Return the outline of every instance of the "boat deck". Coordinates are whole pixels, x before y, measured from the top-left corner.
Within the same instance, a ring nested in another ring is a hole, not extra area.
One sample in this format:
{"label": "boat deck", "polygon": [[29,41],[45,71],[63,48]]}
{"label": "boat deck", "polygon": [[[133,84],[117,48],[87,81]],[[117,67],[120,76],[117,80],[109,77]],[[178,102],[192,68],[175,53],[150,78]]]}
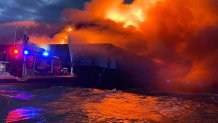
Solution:
{"label": "boat deck", "polygon": [[10,78],[0,79],[0,86],[3,85],[57,85],[55,86],[70,85],[68,86],[74,85],[76,84],[75,79],[76,81],[77,76],[73,75],[64,75],[62,76],[33,76],[25,78]]}

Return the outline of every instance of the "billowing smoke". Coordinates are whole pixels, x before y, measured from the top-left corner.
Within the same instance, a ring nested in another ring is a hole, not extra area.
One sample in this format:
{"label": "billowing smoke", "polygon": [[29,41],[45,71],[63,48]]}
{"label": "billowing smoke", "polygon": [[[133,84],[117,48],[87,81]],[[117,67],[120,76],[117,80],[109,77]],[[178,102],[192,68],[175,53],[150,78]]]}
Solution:
{"label": "billowing smoke", "polygon": [[[60,43],[55,40],[58,40],[60,33],[61,28],[62,30],[64,24],[47,23],[32,21],[15,21],[17,22],[12,22],[4,23],[0,24],[0,32],[1,30],[0,38],[1,36],[0,40],[1,44],[10,44],[14,43],[14,39],[16,44],[20,44],[22,40],[23,36],[23,35],[27,33],[30,36],[31,42],[36,43],[42,43],[46,44],[46,43],[50,44],[55,43]],[[61,31],[62,32],[64,32],[65,31]],[[16,35],[15,33],[16,31]]]}
{"label": "billowing smoke", "polygon": [[104,1],[100,0],[93,0],[85,4],[85,10],[71,9],[64,9],[63,14],[69,22],[74,27],[74,31],[70,34],[74,42],[95,43],[110,43],[128,50],[144,57],[151,59],[160,65],[160,69],[157,70],[160,79],[170,81],[176,81],[198,83],[210,83],[218,81],[218,75],[217,71],[218,67],[218,15],[218,2],[215,0],[200,0],[196,1],[190,0],[135,0],[129,4],[125,4],[123,0],[108,0]]}
{"label": "billowing smoke", "polygon": [[[211,83],[218,82],[218,15],[218,0],[151,0],[135,0],[131,3],[127,4],[122,0],[93,0],[85,4],[84,10],[66,8],[63,12],[65,22],[61,24],[42,26],[46,32],[53,32],[50,34],[43,33],[40,36],[36,36],[38,43],[67,43],[68,35],[73,39],[73,43],[109,43],[125,49],[142,57],[149,59],[158,64],[157,70],[159,80],[170,82],[173,81],[179,82],[198,83]],[[63,31],[53,31],[56,30],[60,30],[61,26]]]}

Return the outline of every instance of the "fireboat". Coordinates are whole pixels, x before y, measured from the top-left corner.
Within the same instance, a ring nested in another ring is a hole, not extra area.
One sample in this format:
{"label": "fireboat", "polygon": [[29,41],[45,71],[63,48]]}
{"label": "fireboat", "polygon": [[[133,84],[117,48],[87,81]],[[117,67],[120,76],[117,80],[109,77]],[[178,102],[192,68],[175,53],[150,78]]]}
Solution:
{"label": "fireboat", "polygon": [[0,85],[9,84],[19,83],[26,84],[46,84],[51,85],[49,84],[56,85],[71,85],[76,76],[67,68],[62,67],[62,63],[61,59],[57,56],[53,55],[52,53],[45,49],[40,47],[35,44],[30,42],[27,34],[24,34],[23,41],[22,39],[22,44],[18,45],[13,45],[8,49],[2,53],[0,55]]}

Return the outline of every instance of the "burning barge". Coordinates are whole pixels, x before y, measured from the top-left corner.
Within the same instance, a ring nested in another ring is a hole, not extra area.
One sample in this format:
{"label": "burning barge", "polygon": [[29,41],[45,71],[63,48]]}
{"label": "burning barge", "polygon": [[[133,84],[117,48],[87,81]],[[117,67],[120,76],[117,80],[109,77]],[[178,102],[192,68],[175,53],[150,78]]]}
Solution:
{"label": "burning barge", "polygon": [[92,87],[112,89],[115,88],[123,89],[130,88],[142,88],[148,91],[152,90],[162,92],[159,90],[163,90],[163,92],[181,91],[188,92],[213,92],[217,93],[216,89],[217,85],[208,85],[199,87],[195,85],[185,84],[187,83],[181,84],[175,83],[163,82],[157,79],[156,70],[158,65],[154,62],[136,55],[117,47],[110,44],[54,44],[48,45],[49,49],[50,50],[46,50],[37,46],[33,44],[24,44],[20,45],[0,45],[1,54],[0,55],[0,85],[11,84],[32,85],[47,86],[54,85],[58,86],[62,85],[67,86],[73,86]]}
{"label": "burning barge", "polygon": [[[154,75],[152,72],[153,63],[149,61],[145,61],[126,51],[120,48],[114,46],[110,44],[69,44],[64,45],[58,44],[48,45],[49,50],[47,50],[29,42],[27,35],[25,35],[23,41],[22,45],[0,45],[1,54],[0,55],[0,84],[29,84],[33,85],[36,84],[43,85],[47,84],[56,85],[67,85],[74,86],[72,85],[87,87],[114,88],[140,87],[145,84],[144,81],[146,79],[147,85],[151,82]],[[137,84],[133,83],[137,81]]]}

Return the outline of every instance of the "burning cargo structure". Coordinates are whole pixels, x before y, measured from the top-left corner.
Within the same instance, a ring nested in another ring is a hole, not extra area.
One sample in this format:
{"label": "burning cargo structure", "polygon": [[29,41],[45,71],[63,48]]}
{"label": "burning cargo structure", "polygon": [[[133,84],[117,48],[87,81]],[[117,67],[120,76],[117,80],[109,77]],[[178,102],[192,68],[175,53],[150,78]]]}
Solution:
{"label": "burning cargo structure", "polygon": [[150,86],[155,82],[154,77],[155,79],[155,74],[154,69],[155,65],[152,61],[146,60],[138,56],[128,52],[120,48],[110,44],[72,44],[70,47],[71,55],[73,66],[73,72],[78,76],[80,81],[86,86],[95,86],[93,87],[99,86],[105,88],[128,88],[141,87],[146,88]]}
{"label": "burning cargo structure", "polygon": [[[141,88],[146,91],[169,92],[212,92],[217,93],[216,89],[217,85],[216,83],[208,84],[197,84],[193,83],[181,82],[169,80],[164,80],[160,78],[157,71],[162,69],[165,67],[161,64],[159,64],[153,60],[147,59],[110,44],[51,44],[46,46],[48,46],[51,54],[59,58],[61,68],[66,72],[76,75],[76,76],[69,80],[70,82],[66,84],[72,86],[94,87],[111,89],[116,88],[120,89],[135,88]],[[9,57],[7,57],[6,51],[13,45],[0,45],[1,55],[1,69],[0,71],[1,75],[6,74],[2,71],[7,71],[13,75],[22,76],[22,62],[18,61],[15,61]],[[58,80],[54,79],[50,79],[52,80],[47,80],[41,83],[52,83]],[[65,83],[61,78],[57,85],[62,85],[59,83]],[[56,78],[49,74],[45,76],[52,78]],[[165,73],[167,75],[169,71],[166,70]],[[7,59],[6,61],[2,59]]]}

